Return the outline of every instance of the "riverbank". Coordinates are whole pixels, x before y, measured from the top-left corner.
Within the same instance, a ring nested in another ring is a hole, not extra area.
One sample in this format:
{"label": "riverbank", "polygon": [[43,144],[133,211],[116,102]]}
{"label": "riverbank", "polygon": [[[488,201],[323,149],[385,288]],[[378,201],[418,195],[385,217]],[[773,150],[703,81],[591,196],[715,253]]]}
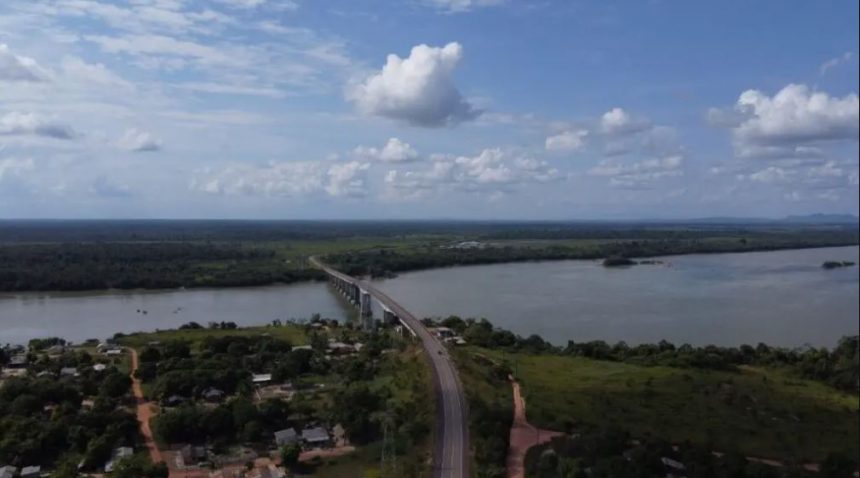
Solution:
{"label": "riverbank", "polygon": [[860,243],[857,224],[807,225],[782,223],[765,224],[507,223],[348,223],[344,224],[208,223],[182,222],[124,223],[9,223],[0,233],[0,291],[67,291],[245,287],[322,280],[325,276],[306,261],[316,255],[350,275],[389,277],[398,272],[462,265],[569,259],[600,259],[608,257],[647,257],[682,254],[756,251],[851,245]]}

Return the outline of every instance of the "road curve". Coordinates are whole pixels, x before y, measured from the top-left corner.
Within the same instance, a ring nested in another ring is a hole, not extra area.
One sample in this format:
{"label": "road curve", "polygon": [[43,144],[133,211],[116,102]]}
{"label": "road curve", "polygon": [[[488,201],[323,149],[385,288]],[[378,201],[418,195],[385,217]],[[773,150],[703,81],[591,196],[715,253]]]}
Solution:
{"label": "road curve", "polygon": [[357,285],[398,316],[401,321],[416,333],[421,342],[433,369],[434,386],[437,397],[437,418],[433,477],[438,478],[469,478],[468,410],[464,392],[453,362],[442,342],[427,330],[421,322],[393,299],[370,283],[349,276],[327,266],[311,256],[310,263],[334,276]]}

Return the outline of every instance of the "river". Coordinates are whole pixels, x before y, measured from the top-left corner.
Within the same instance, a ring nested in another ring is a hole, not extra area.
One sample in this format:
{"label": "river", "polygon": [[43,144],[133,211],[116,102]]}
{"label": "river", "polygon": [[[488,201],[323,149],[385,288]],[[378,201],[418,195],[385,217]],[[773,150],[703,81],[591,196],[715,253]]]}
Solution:
{"label": "river", "polygon": [[[555,343],[601,339],[611,342],[622,340],[632,344],[666,339],[676,343],[733,345],[759,342],[787,346],[833,346],[840,336],[859,333],[857,320],[860,303],[857,267],[829,270],[820,268],[825,259],[858,261],[859,247],[845,247],[749,253],[661,257],[663,264],[606,269],[597,261],[557,261],[460,267],[403,273],[396,278],[376,281],[378,286],[418,316],[441,316],[484,317],[521,335],[538,334]],[[274,319],[305,318],[316,312],[325,317],[344,319],[349,311],[323,282],[280,286],[152,292],[56,293],[9,294],[0,296],[0,343],[19,343],[38,336],[59,336],[78,341],[92,337],[102,338],[114,333],[175,327],[186,322],[233,321],[241,325],[265,324]]]}

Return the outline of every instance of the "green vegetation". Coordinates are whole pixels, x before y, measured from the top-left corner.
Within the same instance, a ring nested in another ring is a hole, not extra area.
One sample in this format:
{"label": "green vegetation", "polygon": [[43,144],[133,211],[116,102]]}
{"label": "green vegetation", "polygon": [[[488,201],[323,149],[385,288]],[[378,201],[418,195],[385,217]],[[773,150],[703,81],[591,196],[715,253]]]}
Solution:
{"label": "green vegetation", "polygon": [[627,266],[636,265],[637,262],[633,260],[626,257],[613,256],[611,257],[607,257],[603,262],[603,266],[608,267],[612,267]]}
{"label": "green vegetation", "polygon": [[646,367],[580,358],[545,355],[511,354],[496,356],[512,364],[524,386],[530,421],[540,427],[568,431],[583,427],[614,427],[626,429],[635,436],[657,436],[675,443],[687,441],[710,446],[715,450],[736,452],[756,456],[820,461],[833,451],[852,453],[859,437],[857,428],[858,408],[857,398],[810,381],[793,379],[777,371],[759,368],[745,368],[736,373],[664,367]]}
{"label": "green vegetation", "polygon": [[[407,476],[419,476],[426,471],[430,433],[434,414],[429,373],[419,348],[386,332],[366,333],[330,320],[313,319],[309,324],[277,323],[264,327],[233,329],[229,323],[215,324],[209,329],[190,322],[177,330],[121,336],[117,340],[139,350],[140,365],[137,372],[149,397],[164,405],[162,411],[153,421],[153,431],[161,446],[180,443],[205,444],[220,453],[240,444],[267,454],[272,447],[274,432],[288,428],[301,429],[308,426],[343,427],[351,443],[362,449],[378,447],[387,427],[393,453],[398,454],[398,471],[408,470]],[[354,472],[358,469],[379,472],[379,453],[358,465],[353,457],[332,458],[310,463],[294,464],[298,472],[311,473],[340,461],[352,463]],[[359,353],[339,355],[327,349],[330,339],[349,344],[362,343]],[[252,374],[272,374],[272,385],[261,388],[251,383]],[[281,449],[278,453],[294,458],[295,449]],[[279,384],[290,384],[288,397],[283,396]],[[223,393],[213,400],[206,397],[213,389]],[[300,344],[310,344],[309,348],[292,348]]]}
{"label": "green vegetation", "polygon": [[[83,350],[68,350],[60,355],[50,357],[34,349],[29,352],[30,365],[26,376],[5,380],[0,391],[0,463],[22,466],[36,465],[66,470],[69,474],[60,473],[56,476],[77,476],[77,465],[82,464],[82,470],[98,470],[109,458],[114,447],[140,445],[136,417],[127,410],[132,401],[130,395],[130,379],[118,366],[121,359],[113,361],[95,358]],[[92,367],[98,362],[105,365],[105,370],[97,371]]]}
{"label": "green vegetation", "polygon": [[[494,327],[488,321],[450,317],[440,322],[463,336],[470,345],[456,350],[458,366],[473,409],[492,409],[501,428],[509,426],[512,409],[507,373],[512,373],[523,386],[531,424],[580,436],[573,443],[562,440],[552,444],[552,457],[541,459],[544,448],[533,452],[530,463],[532,476],[582,476],[583,468],[592,468],[596,476],[654,476],[650,474],[626,474],[632,462],[620,456],[625,450],[641,458],[633,463],[653,472],[656,458],[673,457],[701,471],[687,476],[769,476],[770,468],[735,460],[741,455],[783,460],[788,465],[810,463],[856,463],[856,443],[860,436],[858,428],[858,337],[844,337],[835,349],[786,350],[760,344],[756,347],[677,347],[667,342],[629,346],[622,343],[610,346],[600,341],[577,343],[570,341],[566,347],[554,347],[538,336],[524,338]],[[490,426],[485,427],[472,416],[472,438],[478,469],[487,470],[483,476],[504,476],[498,466],[508,443],[495,443],[508,435]],[[728,454],[722,460],[710,455],[711,449]],[[680,451],[665,451],[672,444],[681,445]]]}
{"label": "green vegetation", "polygon": [[[555,240],[488,240],[482,247],[446,247],[430,244],[417,244],[411,248],[389,249],[383,248],[331,254],[325,257],[326,262],[351,275],[369,275],[373,277],[388,277],[398,272],[461,265],[472,265],[543,260],[596,259],[611,258],[606,265],[633,265],[629,258],[684,254],[763,251],[782,249],[850,245],[858,243],[858,235],[855,229],[834,230],[827,233],[811,229],[765,230],[752,229],[728,230],[702,230],[643,229],[618,230],[597,228],[570,232]],[[543,235],[539,230],[534,232],[535,236]]]}
{"label": "green vegetation", "polygon": [[0,230],[0,291],[54,290],[91,290],[108,289],[248,286],[325,279],[320,271],[308,267],[307,258],[316,254],[349,274],[387,276],[400,271],[457,265],[539,260],[623,258],[706,252],[735,252],[812,247],[852,245],[860,242],[856,224],[807,225],[782,223],[763,224],[603,223],[427,222],[199,221],[4,221]]}

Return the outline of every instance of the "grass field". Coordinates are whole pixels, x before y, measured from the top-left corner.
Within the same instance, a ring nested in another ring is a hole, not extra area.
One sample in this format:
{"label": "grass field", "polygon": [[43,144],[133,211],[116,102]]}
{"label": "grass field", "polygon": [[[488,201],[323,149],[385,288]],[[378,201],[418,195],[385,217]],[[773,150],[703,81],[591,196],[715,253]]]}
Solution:
{"label": "grass field", "polygon": [[747,455],[803,462],[818,461],[834,450],[855,455],[858,438],[858,397],[836,391],[820,383],[790,378],[778,371],[748,368],[736,373],[660,367],[647,367],[579,358],[547,355],[507,354],[496,351],[480,350],[483,354],[511,365],[522,384],[528,406],[529,421],[539,427],[570,431],[582,426],[614,426],[628,430],[635,436],[658,436],[677,443],[687,440],[723,451],[737,451]]}
{"label": "grass field", "polygon": [[283,326],[269,326],[247,327],[232,330],[212,329],[205,328],[201,329],[179,329],[164,331],[146,332],[127,335],[120,338],[119,343],[123,345],[139,349],[151,342],[156,341],[164,342],[175,340],[188,341],[191,345],[192,351],[196,351],[199,343],[207,337],[242,336],[257,336],[263,334],[268,334],[273,338],[285,340],[294,345],[303,345],[308,343],[308,338],[302,327],[287,324]]}

